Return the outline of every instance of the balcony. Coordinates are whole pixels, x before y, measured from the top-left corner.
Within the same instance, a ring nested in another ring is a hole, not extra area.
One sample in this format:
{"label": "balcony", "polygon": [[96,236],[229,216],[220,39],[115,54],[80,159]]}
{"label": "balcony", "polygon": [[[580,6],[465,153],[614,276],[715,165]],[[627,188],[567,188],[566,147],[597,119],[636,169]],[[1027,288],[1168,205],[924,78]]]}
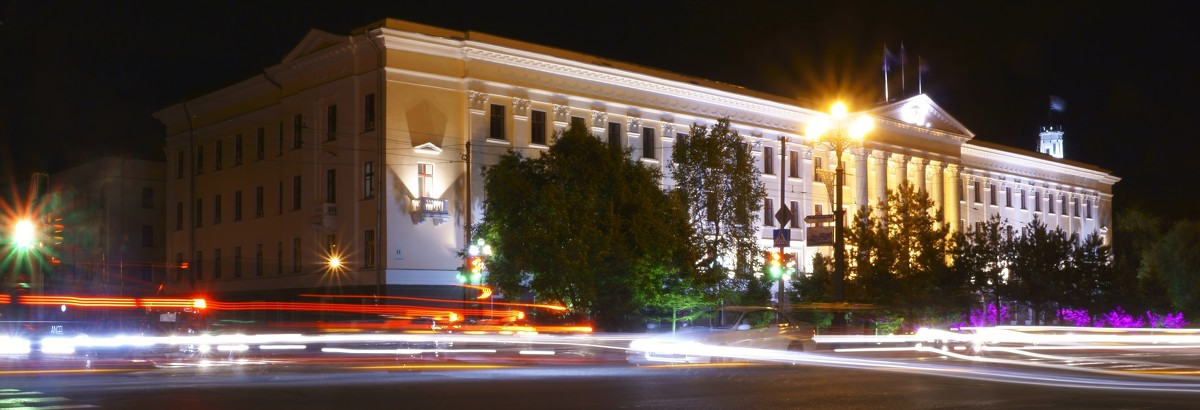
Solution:
{"label": "balcony", "polygon": [[320,231],[329,231],[336,230],[337,226],[337,207],[335,203],[322,203],[314,207],[311,216],[311,223],[314,229]]}
{"label": "balcony", "polygon": [[437,223],[448,221],[449,219],[448,200],[442,199],[427,197],[424,197],[413,200],[414,212],[419,215],[421,220],[428,218],[432,219]]}

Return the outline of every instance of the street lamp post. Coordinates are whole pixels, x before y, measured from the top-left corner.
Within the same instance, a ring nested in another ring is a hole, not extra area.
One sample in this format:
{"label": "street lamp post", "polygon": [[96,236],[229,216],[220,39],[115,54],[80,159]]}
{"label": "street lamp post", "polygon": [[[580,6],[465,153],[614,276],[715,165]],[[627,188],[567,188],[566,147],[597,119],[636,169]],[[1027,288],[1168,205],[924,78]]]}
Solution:
{"label": "street lamp post", "polygon": [[[834,207],[834,268],[832,298],[834,303],[844,303],[844,286],[846,271],[844,232],[843,188],[845,175],[844,162],[842,158],[844,151],[860,143],[873,126],[872,120],[864,115],[847,122],[847,108],[841,101],[832,106],[830,118],[821,118],[809,123],[806,133],[808,137],[826,145],[835,152],[836,160]],[[828,131],[832,131],[832,136],[825,136]],[[841,316],[835,315],[835,320]]]}

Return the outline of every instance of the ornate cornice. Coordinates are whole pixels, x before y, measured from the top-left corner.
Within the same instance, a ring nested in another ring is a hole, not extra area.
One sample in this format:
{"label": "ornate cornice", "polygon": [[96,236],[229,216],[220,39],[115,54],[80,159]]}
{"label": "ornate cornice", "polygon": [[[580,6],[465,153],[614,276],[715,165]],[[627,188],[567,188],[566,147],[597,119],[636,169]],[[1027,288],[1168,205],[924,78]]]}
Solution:
{"label": "ornate cornice", "polygon": [[[508,79],[538,84],[554,84],[556,89],[573,91],[582,94],[592,94],[645,106],[655,106],[696,115],[714,118],[729,117],[732,121],[791,131],[812,116],[797,107],[793,110],[733,97],[731,93],[668,84],[665,80],[653,81],[651,76],[611,69],[583,67],[583,63],[546,56],[522,56],[518,50],[507,50],[503,52],[477,47],[465,46],[463,50],[465,55],[472,59],[505,65],[521,70],[501,73]],[[551,78],[550,76],[572,78],[580,81],[565,81],[561,78]],[[602,87],[583,82],[599,83],[610,87]]]}

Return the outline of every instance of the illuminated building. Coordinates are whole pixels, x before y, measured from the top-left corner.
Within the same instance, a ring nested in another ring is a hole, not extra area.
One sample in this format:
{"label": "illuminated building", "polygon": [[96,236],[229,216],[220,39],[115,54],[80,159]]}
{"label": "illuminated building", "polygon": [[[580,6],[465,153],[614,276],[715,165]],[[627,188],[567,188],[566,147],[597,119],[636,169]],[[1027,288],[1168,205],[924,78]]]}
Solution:
{"label": "illuminated building", "polygon": [[[167,278],[168,291],[255,292],[328,286],[369,291],[455,284],[470,225],[482,215],[482,169],[510,149],[533,156],[553,145],[553,135],[574,123],[588,127],[599,138],[631,147],[638,162],[667,169],[675,141],[695,123],[708,125],[725,116],[753,147],[768,191],[761,236],[769,247],[781,188],[798,216],[830,213],[833,156],[800,134],[825,107],[801,106],[799,101],[766,95],[723,84],[473,32],[460,32],[389,19],[362,28],[346,36],[312,30],[281,62],[248,79],[154,113],[167,128],[167,253],[169,261],[192,261],[192,270]],[[850,209],[880,200],[902,180],[928,191],[938,205],[948,205],[943,218],[956,228],[998,213],[1018,228],[1036,215],[1071,233],[1101,232],[1110,240],[1112,186],[1118,179],[1105,170],[1043,154],[982,142],[924,94],[864,111],[875,119],[875,129],[864,144],[846,156],[846,207]],[[821,248],[807,246],[804,229],[797,228],[787,251],[806,261]],[[780,161],[780,136],[787,137],[788,164]],[[328,266],[329,255],[338,255],[342,266],[335,271]]]}

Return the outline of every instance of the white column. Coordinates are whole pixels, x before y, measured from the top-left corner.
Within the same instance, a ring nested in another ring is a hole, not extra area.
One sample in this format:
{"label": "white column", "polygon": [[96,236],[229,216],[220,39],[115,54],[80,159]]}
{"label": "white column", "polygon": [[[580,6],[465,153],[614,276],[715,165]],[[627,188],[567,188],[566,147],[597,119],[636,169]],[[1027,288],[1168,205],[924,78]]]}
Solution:
{"label": "white column", "polygon": [[888,180],[888,165],[890,153],[882,151],[876,151],[871,154],[875,161],[876,167],[876,182],[874,187],[875,193],[875,197],[879,204],[886,204],[887,200]]}
{"label": "white column", "polygon": [[868,171],[867,160],[870,150],[864,148],[851,151],[855,161],[855,190],[856,194],[855,197],[856,205],[860,208],[869,206],[869,200],[867,187],[868,179]]}
{"label": "white column", "polygon": [[961,168],[955,164],[947,164],[945,173],[943,175],[947,183],[951,185],[950,188],[945,190],[944,193],[946,203],[945,210],[945,220],[953,230],[962,229],[959,225],[960,215],[960,199],[958,195],[959,190],[958,188],[963,183],[961,180]]}
{"label": "white column", "polygon": [[926,165],[928,164],[928,160],[921,158],[913,158],[913,165],[915,169],[914,181],[913,183],[915,192],[928,192],[926,187],[927,183],[926,176]]}
{"label": "white column", "polygon": [[933,174],[932,183],[933,187],[930,196],[933,201],[936,208],[944,208],[945,201],[944,186],[944,181],[945,163],[938,161],[932,161],[930,164]]}

